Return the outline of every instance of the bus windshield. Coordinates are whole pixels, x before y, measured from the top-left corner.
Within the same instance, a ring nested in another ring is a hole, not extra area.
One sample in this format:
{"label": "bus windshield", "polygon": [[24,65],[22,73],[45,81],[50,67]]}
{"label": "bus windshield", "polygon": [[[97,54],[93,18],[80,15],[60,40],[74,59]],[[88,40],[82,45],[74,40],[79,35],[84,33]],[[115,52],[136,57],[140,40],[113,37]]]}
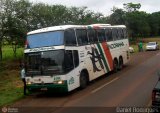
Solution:
{"label": "bus windshield", "polygon": [[26,73],[27,76],[42,75],[46,75],[63,74],[64,72],[64,63],[63,65],[64,59],[64,50],[56,50],[52,51],[47,51],[43,52],[29,53],[25,54],[25,61],[26,59],[25,63]]}
{"label": "bus windshield", "polygon": [[27,38],[28,47],[26,48],[36,48],[41,47],[54,46],[63,45],[64,43],[64,31],[55,31],[53,32],[47,32],[35,34],[28,35]]}

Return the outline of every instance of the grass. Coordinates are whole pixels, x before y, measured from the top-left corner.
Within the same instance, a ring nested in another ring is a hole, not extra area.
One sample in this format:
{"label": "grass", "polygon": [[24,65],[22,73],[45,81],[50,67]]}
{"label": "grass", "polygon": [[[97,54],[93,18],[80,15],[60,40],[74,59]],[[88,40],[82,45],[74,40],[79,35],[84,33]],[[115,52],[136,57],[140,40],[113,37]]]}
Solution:
{"label": "grass", "polygon": [[160,37],[155,37],[153,38],[143,38],[142,41],[146,43],[149,42],[154,42],[155,41],[160,42]]}
{"label": "grass", "polygon": [[2,50],[3,52],[3,60],[4,61],[0,62],[0,106],[9,105],[17,100],[18,100],[24,97],[23,94],[23,84],[20,78],[19,71],[19,61],[16,59],[19,59],[23,57],[23,48],[17,48],[17,56],[15,59],[14,56],[13,51],[11,46],[3,46]]}
{"label": "grass", "polygon": [[[138,48],[138,44],[136,45],[129,45],[134,48],[134,52],[137,53],[135,52],[139,52]],[[143,49],[145,52],[145,48],[147,43],[143,43]]]}
{"label": "grass", "polygon": [[4,45],[2,49],[3,55],[3,60],[10,60],[19,59],[23,57],[23,53],[24,49],[22,48],[17,48],[16,57],[15,59],[14,54],[12,47],[13,46],[7,45],[5,47]]}
{"label": "grass", "polygon": [[134,52],[138,52],[138,48],[137,45],[130,45],[132,48],[133,46]]}
{"label": "grass", "polygon": [[21,80],[20,79],[18,69],[9,69],[11,68],[7,69],[3,71],[0,72],[0,106],[7,105],[8,105],[15,101],[24,97],[23,94],[23,88],[22,90],[23,85]]}

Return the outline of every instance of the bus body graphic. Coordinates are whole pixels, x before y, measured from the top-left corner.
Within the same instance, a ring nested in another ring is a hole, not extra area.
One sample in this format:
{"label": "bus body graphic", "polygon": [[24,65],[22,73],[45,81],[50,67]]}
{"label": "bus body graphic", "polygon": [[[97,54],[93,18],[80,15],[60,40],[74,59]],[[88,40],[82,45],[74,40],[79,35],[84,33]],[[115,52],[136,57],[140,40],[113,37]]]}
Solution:
{"label": "bus body graphic", "polygon": [[102,46],[104,50],[106,58],[108,61],[110,67],[110,71],[113,70],[113,65],[112,56],[110,51],[106,43],[102,43]]}
{"label": "bus body graphic", "polygon": [[110,51],[107,50],[106,43],[104,42],[101,44],[97,44],[97,46],[99,49],[99,50],[103,56],[103,59],[107,72],[111,71],[112,64],[110,64],[110,60],[112,60],[111,54]]}
{"label": "bus body graphic", "polygon": [[[100,71],[102,71],[100,70],[105,68],[104,67],[101,60],[103,58],[101,56],[103,55],[99,54],[97,49],[93,47],[91,47],[92,52],[91,53],[89,52],[87,53],[91,55],[90,59],[91,59],[93,67],[93,72]],[[101,69],[97,69],[99,68],[96,66],[96,62],[99,62],[100,66],[101,66]]]}
{"label": "bus body graphic", "polygon": [[[86,26],[80,25],[71,25],[55,26],[41,29],[29,32],[27,35],[26,43],[24,52],[25,54],[25,62],[26,78],[27,87],[30,91],[35,90],[39,91],[40,90],[45,89],[53,91],[61,91],[68,92],[80,87],[84,86],[84,84],[97,78],[115,69],[114,62],[117,61],[117,67],[126,64],[129,60],[129,43],[127,37],[126,28],[124,25],[120,25],[112,26],[108,24],[94,24]],[[83,77],[83,82],[82,79],[82,75]]]}

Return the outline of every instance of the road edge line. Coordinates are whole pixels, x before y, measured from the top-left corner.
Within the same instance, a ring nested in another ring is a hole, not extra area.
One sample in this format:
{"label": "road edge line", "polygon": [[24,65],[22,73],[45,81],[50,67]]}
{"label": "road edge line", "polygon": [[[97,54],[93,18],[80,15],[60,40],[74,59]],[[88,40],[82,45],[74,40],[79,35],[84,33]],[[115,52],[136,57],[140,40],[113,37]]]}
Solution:
{"label": "road edge line", "polygon": [[93,93],[94,93],[106,86],[119,79],[119,77],[117,77],[107,83],[97,88],[90,92]]}

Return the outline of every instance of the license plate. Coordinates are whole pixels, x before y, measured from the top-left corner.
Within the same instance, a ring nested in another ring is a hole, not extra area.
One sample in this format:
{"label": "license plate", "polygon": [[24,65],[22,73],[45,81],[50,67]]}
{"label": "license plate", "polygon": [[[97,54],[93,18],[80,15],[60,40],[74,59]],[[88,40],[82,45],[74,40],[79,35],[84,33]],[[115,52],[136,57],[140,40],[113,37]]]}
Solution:
{"label": "license plate", "polygon": [[45,88],[41,88],[41,91],[47,91],[49,89]]}

